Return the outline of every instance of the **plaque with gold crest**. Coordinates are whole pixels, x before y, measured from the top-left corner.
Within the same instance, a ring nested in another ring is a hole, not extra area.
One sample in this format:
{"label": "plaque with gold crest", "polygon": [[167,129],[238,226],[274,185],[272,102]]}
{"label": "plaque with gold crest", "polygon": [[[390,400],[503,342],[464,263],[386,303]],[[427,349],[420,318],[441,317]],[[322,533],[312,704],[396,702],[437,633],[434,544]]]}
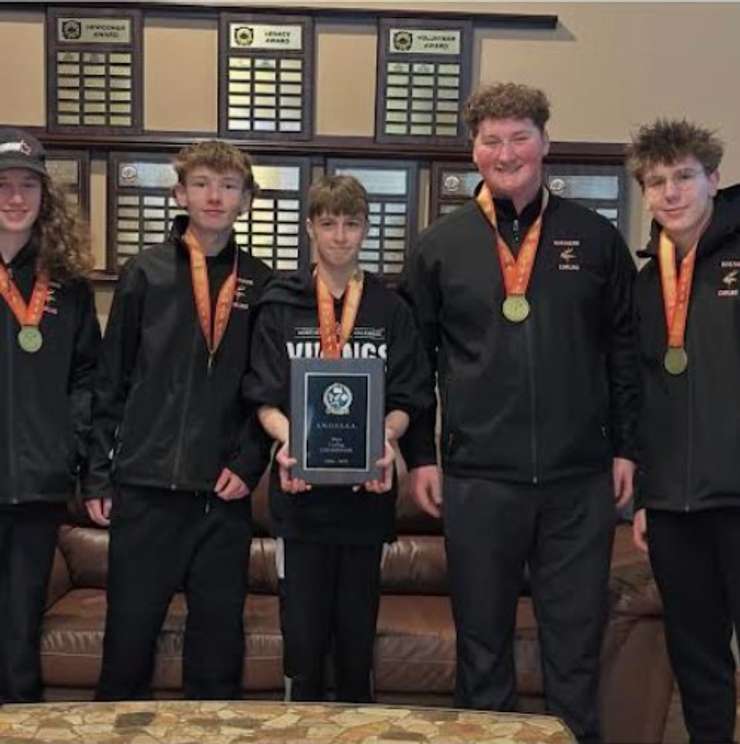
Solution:
{"label": "plaque with gold crest", "polygon": [[312,137],[313,107],[313,19],[309,16],[241,14],[222,13],[220,17],[219,42],[219,129],[222,135],[235,136],[246,139],[269,139],[306,140]]}
{"label": "plaque with gold crest", "polygon": [[99,132],[110,134],[135,134],[141,132],[142,124],[143,55],[142,50],[142,15],[140,10],[61,7],[47,9],[47,106],[49,131],[62,133]]}
{"label": "plaque with gold crest", "polygon": [[381,18],[379,22],[378,72],[376,96],[376,139],[380,142],[411,142],[435,144],[462,144],[467,137],[460,114],[461,107],[470,91],[472,47],[472,22],[459,20],[407,19]]}
{"label": "plaque with gold crest", "polygon": [[403,270],[408,249],[417,232],[418,218],[418,164],[412,161],[332,159],[327,161],[327,173],[355,176],[368,192],[370,219],[369,231],[360,251],[359,259],[361,268],[381,276],[390,284],[397,283]]}
{"label": "plaque with gold crest", "polygon": [[430,205],[430,222],[453,211],[473,197],[475,189],[482,179],[475,165],[471,162],[442,162],[436,161],[431,164]]}
{"label": "plaque with gold crest", "polygon": [[628,227],[626,189],[626,172],[623,165],[602,165],[576,164],[564,162],[552,162],[545,165],[545,181],[551,193],[558,196],[575,200],[604,216],[626,235]]}

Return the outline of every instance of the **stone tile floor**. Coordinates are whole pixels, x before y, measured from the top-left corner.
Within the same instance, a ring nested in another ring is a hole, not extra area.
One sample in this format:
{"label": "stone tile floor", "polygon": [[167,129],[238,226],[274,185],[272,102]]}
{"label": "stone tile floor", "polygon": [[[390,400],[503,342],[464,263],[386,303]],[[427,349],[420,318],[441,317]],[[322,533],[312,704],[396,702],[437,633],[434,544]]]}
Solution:
{"label": "stone tile floor", "polygon": [[511,744],[575,744],[573,737],[558,719],[545,716],[465,711],[435,708],[409,708],[386,706],[355,706],[324,704],[288,704],[251,701],[227,702],[148,701],[137,703],[55,703],[35,705],[8,705],[0,708],[0,741],[4,744],[23,744],[27,742],[50,744],[75,744],[82,742],[101,744],[242,744],[258,742],[265,744],[295,744],[307,742],[315,744]]}

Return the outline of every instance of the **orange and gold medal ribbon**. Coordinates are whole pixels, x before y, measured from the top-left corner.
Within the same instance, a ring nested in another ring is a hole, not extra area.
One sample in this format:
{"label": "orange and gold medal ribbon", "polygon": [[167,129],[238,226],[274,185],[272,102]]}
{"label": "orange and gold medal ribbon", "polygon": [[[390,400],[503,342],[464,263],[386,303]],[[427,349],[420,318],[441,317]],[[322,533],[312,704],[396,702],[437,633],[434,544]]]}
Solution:
{"label": "orange and gold medal ribbon", "polygon": [[334,306],[334,299],[328,287],[316,271],[316,286],[321,352],[321,357],[329,359],[337,359],[341,357],[342,349],[349,339],[352,333],[356,319],[363,291],[364,279],[362,270],[357,270],[350,279],[345,291],[340,324],[337,324]]}
{"label": "orange and gold medal ribbon", "polygon": [[215,308],[215,316],[212,321],[212,316],[207,264],[205,256],[201,246],[194,234],[188,229],[183,236],[183,240],[189,252],[193,293],[199,321],[208,351],[208,366],[209,372],[212,367],[215,356],[225,333],[233,306],[237,283],[237,269],[238,247],[235,247],[234,265],[231,272],[220,289]]}
{"label": "orange and gold medal ribbon", "polygon": [[26,304],[21,294],[4,266],[0,265],[0,293],[18,321],[21,327],[17,337],[20,348],[27,353],[35,353],[43,346],[43,338],[39,326],[49,293],[49,276],[44,272],[39,272],[36,278],[30,301]]}
{"label": "orange and gold medal ribbon", "polygon": [[693,246],[683,259],[677,277],[675,245],[663,230],[660,235],[658,256],[660,268],[661,283],[668,339],[668,347],[664,359],[664,367],[669,374],[680,375],[688,368],[688,358],[685,346],[685,333],[695,264],[697,245]]}
{"label": "orange and gold medal ribbon", "polygon": [[494,202],[488,186],[484,183],[476,198],[479,207],[493,227],[496,234],[496,247],[506,292],[506,297],[502,307],[503,314],[509,321],[517,323],[523,322],[529,315],[530,307],[526,294],[537,253],[542,226],[543,215],[548,202],[549,192],[544,188],[541,208],[537,219],[527,232],[516,259],[498,230]]}

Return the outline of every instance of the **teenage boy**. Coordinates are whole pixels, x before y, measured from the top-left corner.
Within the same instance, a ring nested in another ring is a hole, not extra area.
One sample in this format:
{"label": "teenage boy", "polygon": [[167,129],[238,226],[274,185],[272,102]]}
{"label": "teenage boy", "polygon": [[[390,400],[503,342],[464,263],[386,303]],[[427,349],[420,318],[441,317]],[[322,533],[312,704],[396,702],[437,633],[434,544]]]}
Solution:
{"label": "teenage boy", "polygon": [[[395,504],[392,446],[405,431],[410,417],[429,403],[428,365],[410,312],[403,302],[374,276],[359,269],[359,251],[368,229],[368,200],[364,187],[350,176],[325,176],[313,184],[309,192],[307,229],[315,252],[315,270],[272,282],[260,300],[251,353],[251,370],[244,387],[251,401],[259,405],[260,422],[279,447],[270,482],[270,504],[274,530],[279,539],[278,562],[287,699],[304,701],[323,699],[325,692],[324,670],[327,652],[333,648],[336,700],[348,702],[366,702],[372,699],[371,677],[383,545],[394,538]],[[319,356],[336,358],[379,357],[386,361],[385,437],[386,453],[378,463],[384,476],[357,489],[347,486],[313,486],[291,476],[290,468],[296,461],[288,456],[290,358]]]}
{"label": "teenage boy", "polygon": [[643,404],[640,425],[640,462],[634,533],[637,546],[647,549],[663,600],[668,649],[681,694],[684,716],[692,743],[732,743],[736,716],[735,663],[731,647],[732,627],[740,628],[740,341],[740,185],[718,190],[722,144],[711,131],[684,120],[658,120],[639,129],[631,146],[631,165],[653,219],[650,241],[641,255],[649,260],[639,273],[635,292],[643,386]]}
{"label": "teenage boy", "polygon": [[94,522],[111,525],[103,665],[96,697],[102,701],[148,697],[157,638],[173,594],[182,586],[188,607],[183,654],[183,685],[186,698],[239,698],[244,651],[243,618],[251,528],[249,493],[265,465],[263,439],[255,418],[250,419],[239,390],[247,362],[249,309],[270,273],[262,263],[236,247],[232,224],[248,208],[256,189],[249,158],[234,147],[216,140],[187,146],[176,156],[176,200],[188,215],[176,217],[168,241],[144,251],[125,265],[118,283],[106,331],[95,390],[93,460],[87,486],[87,509]]}
{"label": "teenage boy", "polygon": [[402,289],[413,305],[429,357],[436,366],[442,409],[441,452],[445,494],[436,461],[434,408],[417,420],[404,443],[413,495],[423,509],[438,517],[442,506],[457,648],[456,704],[465,707],[510,711],[517,701],[513,646],[516,609],[526,563],[537,617],[548,711],[564,718],[581,743],[599,741],[598,690],[601,644],[608,608],[608,577],[616,507],[631,499],[639,376],[630,298],[635,267],[622,237],[605,218],[576,203],[550,194],[543,182],[543,161],[548,152],[549,103],[543,91],[509,82],[482,87],[467,100],[463,112],[471,136],[473,159],[483,180],[472,200],[426,229],[409,261]]}
{"label": "teenage boy", "polygon": [[91,420],[92,383],[100,336],[92,289],[84,277],[94,266],[87,233],[66,207],[64,195],[51,183],[46,169],[44,148],[32,135],[16,129],[1,128],[0,137],[0,409],[0,608],[0,702],[33,702],[41,699],[39,647],[41,620],[59,525],[66,511],[65,503],[75,492],[77,476],[85,466]]}

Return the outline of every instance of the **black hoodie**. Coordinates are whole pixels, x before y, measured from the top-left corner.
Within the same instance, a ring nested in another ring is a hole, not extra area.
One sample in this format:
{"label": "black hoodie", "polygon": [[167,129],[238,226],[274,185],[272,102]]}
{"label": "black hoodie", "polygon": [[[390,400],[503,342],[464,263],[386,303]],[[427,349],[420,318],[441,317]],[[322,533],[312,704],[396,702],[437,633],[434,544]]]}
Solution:
{"label": "black hoodie", "polygon": [[660,272],[657,254],[660,229],[654,222],[649,245],[638,255],[650,259],[638,274],[635,296],[643,387],[643,400],[639,431],[640,459],[637,506],[675,511],[687,511],[728,506],[740,507],[740,292],[740,184],[717,192],[712,218],[698,245],[687,323],[685,343],[689,360],[687,372],[674,377],[664,370],[663,361],[667,345],[667,332],[660,283]]}
{"label": "black hoodie", "polygon": [[215,303],[220,287],[231,271],[237,250],[237,292],[228,325],[209,374],[207,347],[198,321],[192,289],[189,254],[182,240],[188,217],[176,217],[168,241],[147,249],[129,261],[121,272],[107,326],[95,383],[94,426],[90,474],[85,485],[85,498],[112,496],[112,484],[211,492],[222,469],[228,466],[252,489],[267,465],[269,446],[256,419],[243,402],[240,391],[248,357],[251,309],[271,272],[262,262],[238,249],[233,238],[217,256],[207,259],[211,302]]}
{"label": "black hoodie", "polygon": [[[250,372],[245,379],[244,393],[253,404],[275,406],[288,416],[290,404],[290,358],[319,357],[320,347],[315,285],[309,272],[274,279],[266,289],[259,303],[252,343]],[[423,348],[410,311],[401,299],[372,274],[365,273],[364,289],[352,335],[343,350],[343,356],[350,358],[383,358],[386,362],[386,390],[385,411],[402,410],[412,417],[429,405],[430,374]],[[292,495],[281,492],[275,466],[271,475],[270,504],[273,528],[277,536],[325,543],[370,544],[391,540],[395,534],[395,486],[388,494],[353,492],[350,486],[315,486],[307,493]],[[341,299],[335,303],[336,318],[341,317]]]}
{"label": "black hoodie", "polygon": [[[39,328],[43,336],[43,346],[35,354],[20,350],[17,339],[19,324],[6,302],[0,299],[0,411],[0,504],[12,504],[32,501],[65,501],[74,493],[76,477],[86,466],[90,430],[93,375],[100,342],[100,331],[96,314],[92,288],[87,281],[76,279],[61,283],[53,281]],[[37,248],[33,240],[17,254],[7,268],[25,301],[29,301],[36,278]]]}

